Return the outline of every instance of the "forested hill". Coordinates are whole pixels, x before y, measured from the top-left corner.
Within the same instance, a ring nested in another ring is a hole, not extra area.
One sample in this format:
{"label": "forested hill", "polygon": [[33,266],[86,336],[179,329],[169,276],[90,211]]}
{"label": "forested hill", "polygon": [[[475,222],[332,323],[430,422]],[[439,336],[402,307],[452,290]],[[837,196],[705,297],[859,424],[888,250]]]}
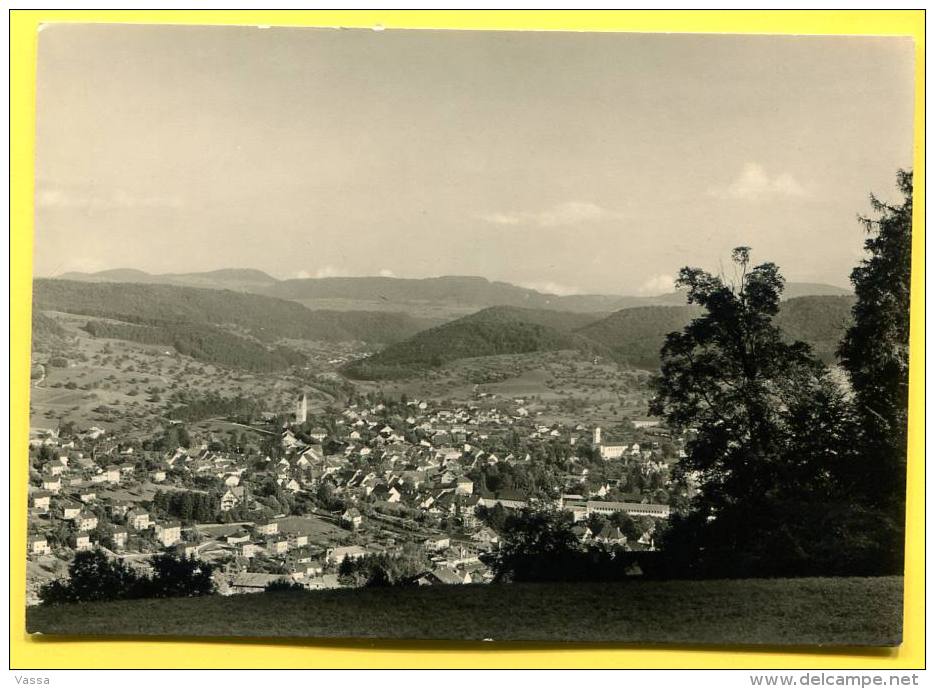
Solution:
{"label": "forested hill", "polygon": [[484,309],[459,320],[466,323],[521,322],[538,325],[561,332],[570,333],[607,317],[609,313],[583,313],[542,309],[502,306],[497,306]]}
{"label": "forested hill", "polygon": [[573,333],[573,329],[589,318],[584,315],[509,307],[491,307],[474,314],[420,333],[405,341],[391,346],[366,359],[349,364],[343,371],[349,376],[366,379],[395,378],[404,377],[463,358],[573,349],[589,352],[604,352],[602,346]]}
{"label": "forested hill", "polygon": [[283,280],[263,291],[268,295],[310,303],[319,300],[344,300],[365,303],[377,301],[394,305],[403,310],[420,305],[446,306],[461,310],[500,306],[585,312],[608,312],[631,305],[642,303],[643,298],[614,295],[580,295],[571,297],[550,294],[504,282],[473,276],[444,276],[441,277],[413,279],[377,277],[316,278]]}
{"label": "forested hill", "polygon": [[391,312],[361,312],[313,311],[295,302],[249,293],[158,284],[93,282],[82,282],[53,279],[36,279],[34,283],[34,309],[56,311],[106,318],[142,325],[159,326],[172,322],[231,326],[261,340],[274,341],[283,338],[329,341],[362,341],[383,344],[398,342],[439,322]]}
{"label": "forested hill", "polygon": [[[698,306],[650,306],[623,309],[596,321],[586,314],[508,307],[492,307],[435,328],[421,332],[366,359],[349,364],[343,371],[349,376],[363,379],[402,378],[463,358],[570,349],[581,351],[584,356],[603,355],[634,367],[652,369],[658,367],[660,350],[668,333],[680,330],[703,311]],[[799,339],[811,344],[817,355],[827,362],[834,361],[834,353],[849,323],[853,296],[810,296],[794,298],[783,303],[776,321],[790,339]]]}
{"label": "forested hill", "polygon": [[[702,312],[698,306],[651,306],[621,310],[576,332],[601,344],[609,349],[617,360],[642,368],[656,368],[659,364],[659,353],[667,333],[681,329]],[[851,320],[851,309],[854,303],[854,296],[808,296],[789,299],[783,302],[775,321],[790,339],[801,340],[810,344],[817,355],[826,362],[834,361],[836,350]]]}
{"label": "forested hill", "polygon": [[782,296],[783,301],[787,301],[805,296],[853,297],[853,293],[849,290],[836,286],[820,283],[790,282],[786,282],[783,289]]}
{"label": "forested hill", "polygon": [[[431,305],[438,307],[447,306],[462,312],[466,309],[478,310],[492,306],[511,306],[524,308],[596,314],[643,306],[682,306],[687,303],[684,292],[673,292],[656,296],[630,296],[615,294],[584,294],[558,295],[474,276],[445,276],[433,278],[409,279],[385,277],[344,277],[295,279],[279,281],[263,290],[264,294],[311,304],[336,300],[346,303],[387,305],[398,310],[407,311]],[[785,285],[784,295],[786,299],[807,295],[847,295],[848,290],[827,284],[790,282]]]}
{"label": "forested hill", "polygon": [[835,361],[835,353],[846,330],[852,323],[852,309],[856,300],[855,296],[812,296],[789,299],[783,303],[780,312],[774,320],[789,338],[808,342],[820,358],[827,362]]}
{"label": "forested hill", "polygon": [[225,367],[255,371],[274,371],[304,364],[308,360],[304,355],[288,347],[279,345],[269,346],[250,338],[235,334],[214,325],[189,322],[168,322],[152,325],[137,325],[124,322],[89,320],[83,328],[94,337],[124,340],[143,344],[173,347],[177,352],[200,361]]}
{"label": "forested hill", "polygon": [[580,335],[606,346],[617,361],[641,368],[656,368],[659,364],[659,354],[667,333],[680,330],[694,318],[702,314],[702,308],[695,306],[647,306],[621,310],[601,320],[584,327],[578,331]]}
{"label": "forested hill", "polygon": [[[492,306],[507,306],[588,313],[609,313],[620,309],[643,306],[685,306],[685,293],[675,292],[654,296],[629,296],[617,294],[582,294],[560,295],[476,276],[449,276],[418,278],[404,278],[373,276],[310,278],[280,280],[262,271],[250,269],[228,269],[191,273],[153,274],[134,269],[116,269],[92,273],[70,272],[58,278],[84,282],[160,284],[232,290],[297,301],[313,309],[328,309],[401,312],[419,315],[429,313],[452,318]],[[848,290],[827,284],[790,282],[785,285],[785,299],[808,295],[846,295]]]}
{"label": "forested hill", "polygon": [[32,312],[32,334],[33,338],[47,338],[51,337],[60,338],[64,338],[66,334],[63,328],[53,319],[47,316],[34,308]]}
{"label": "forested hill", "polygon": [[53,319],[47,316],[35,308],[32,309],[32,326],[31,330],[32,352],[45,351],[51,344],[60,342],[67,337],[63,328]]}

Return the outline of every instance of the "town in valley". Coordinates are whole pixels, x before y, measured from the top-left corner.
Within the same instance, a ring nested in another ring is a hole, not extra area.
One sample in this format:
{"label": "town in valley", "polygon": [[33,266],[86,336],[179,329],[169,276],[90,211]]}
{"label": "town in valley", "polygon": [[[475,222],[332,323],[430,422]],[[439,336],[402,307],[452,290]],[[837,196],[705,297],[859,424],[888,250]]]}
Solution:
{"label": "town in valley", "polygon": [[304,343],[317,349],[306,364],[265,374],[205,363],[163,347],[93,336],[88,318],[47,310],[41,317],[52,336],[35,335],[29,497],[29,601],[36,604],[40,585],[63,575],[75,553],[97,549],[145,573],[154,554],[166,552],[211,563],[218,593],[262,592],[277,581],[314,590],[368,585],[373,568],[354,563],[393,563],[399,581],[416,585],[489,583],[494,577],[490,559],[497,551],[506,514],[528,506],[570,513],[580,543],[614,552],[649,551],[673,508],[686,505],[694,487],[671,469],[683,453],[685,438],[646,416],[648,372],[566,350],[488,357],[458,362],[459,385],[430,371],[412,385],[351,380],[338,373],[341,366],[369,353],[364,343]]}

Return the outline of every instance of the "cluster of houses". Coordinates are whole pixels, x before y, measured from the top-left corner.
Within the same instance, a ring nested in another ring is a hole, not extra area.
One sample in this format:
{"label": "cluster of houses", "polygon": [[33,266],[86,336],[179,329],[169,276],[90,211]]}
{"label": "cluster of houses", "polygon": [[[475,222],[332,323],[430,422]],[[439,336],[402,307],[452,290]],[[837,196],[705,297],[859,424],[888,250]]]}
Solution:
{"label": "cluster of houses", "polygon": [[[67,546],[76,551],[90,550],[97,544],[94,533],[106,520],[108,544],[117,549],[125,549],[131,535],[142,537],[166,549],[181,542],[181,522],[155,519],[128,494],[127,498],[113,497],[120,486],[139,483],[140,472],[128,452],[117,458],[120,462],[103,464],[77,450],[75,440],[60,441],[54,430],[37,434],[30,442],[33,447],[53,449],[52,458],[42,464],[39,470],[38,486],[31,486],[29,498],[31,532],[28,539],[28,553],[33,556],[50,555],[53,549],[53,540],[49,533],[61,525],[66,526],[70,536]],[[166,481],[166,473],[154,469],[142,478],[154,484]],[[89,435],[96,440],[101,430],[93,428]],[[46,534],[40,530],[39,524],[46,526]]]}
{"label": "cluster of houses", "polygon": [[[652,458],[636,444],[604,445],[600,429],[537,424],[520,398],[507,405],[466,404],[455,408],[439,408],[424,401],[408,401],[405,416],[395,415],[395,425],[388,422],[384,404],[351,404],[327,423],[330,430],[308,424],[305,399],[296,404],[295,419],[278,430],[280,450],[275,457],[252,457],[200,447],[178,448],[155,458],[131,446],[108,445],[107,432],[94,428],[75,438],[60,438],[53,430],[35,434],[30,443],[44,459],[34,461],[35,474],[30,490],[30,557],[47,557],[66,547],[76,552],[102,546],[118,556],[127,552],[151,552],[173,548],[188,555],[233,559],[221,590],[231,594],[258,590],[285,576],[311,589],[338,586],[335,569],[344,559],[396,552],[403,532],[422,543],[429,565],[416,584],[476,583],[490,580],[491,575],[480,555],[498,547],[499,535],[479,520],[477,507],[519,509],[530,504],[526,496],[516,492],[486,493],[468,475],[480,466],[529,462],[531,456],[492,452],[490,438],[508,429],[532,440],[578,443],[588,439],[606,457],[633,457],[654,471]],[[257,509],[256,488],[272,480],[283,493],[316,495],[325,482],[346,508],[332,518],[358,543],[311,542],[306,534],[281,532],[278,519],[243,522],[212,531],[154,515],[143,496],[155,490],[199,490],[195,486],[214,485],[219,496],[214,522],[239,508]],[[569,511],[579,523],[592,514],[609,514],[616,511],[663,520],[669,516],[668,505],[601,501],[606,486],[589,497],[564,495],[552,506]],[[581,523],[579,539],[627,546],[626,538],[612,528],[593,534]],[[63,522],[72,536],[67,544],[53,541]],[[277,561],[279,571],[269,571],[269,558]]]}

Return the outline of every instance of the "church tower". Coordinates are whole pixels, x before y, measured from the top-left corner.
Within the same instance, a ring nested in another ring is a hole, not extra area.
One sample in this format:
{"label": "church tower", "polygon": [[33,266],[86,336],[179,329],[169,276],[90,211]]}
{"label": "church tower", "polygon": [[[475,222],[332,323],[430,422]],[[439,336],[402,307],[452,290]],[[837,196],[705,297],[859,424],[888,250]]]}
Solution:
{"label": "church tower", "polygon": [[307,417],[307,397],[305,393],[296,401],[296,409],[295,416],[296,424],[302,424],[306,423]]}
{"label": "church tower", "polygon": [[599,447],[602,441],[601,434],[601,428],[602,427],[598,426],[594,428],[593,435],[593,445]]}

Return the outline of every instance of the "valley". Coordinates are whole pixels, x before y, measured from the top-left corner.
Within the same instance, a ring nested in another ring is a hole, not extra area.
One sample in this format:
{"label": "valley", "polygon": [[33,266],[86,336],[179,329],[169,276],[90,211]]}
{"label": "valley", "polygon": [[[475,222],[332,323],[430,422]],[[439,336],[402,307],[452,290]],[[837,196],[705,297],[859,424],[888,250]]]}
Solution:
{"label": "valley", "polygon": [[[629,552],[653,551],[654,534],[691,495],[694,487],[673,472],[687,438],[649,416],[650,383],[666,333],[683,328],[700,310],[668,296],[614,310],[608,298],[558,300],[569,309],[556,308],[551,296],[477,279],[441,279],[425,283],[379,279],[382,293],[368,300],[372,279],[323,282],[310,297],[307,281],[271,282],[235,271],[198,277],[172,276],[127,283],[102,280],[35,280],[31,420],[30,600],[80,552],[104,546],[121,561],[143,566],[155,552],[195,552],[215,564],[220,591],[234,593],[287,577],[308,589],[361,586],[379,562],[397,577],[420,577],[432,583],[488,582],[504,509],[556,503],[587,519],[589,539],[597,539],[608,511],[628,532],[610,529],[597,542]],[[809,294],[784,301],[777,322],[827,356],[846,325],[851,297]],[[198,515],[165,495],[198,496]],[[311,298],[349,308],[315,310],[303,305]],[[147,519],[127,518],[128,505]],[[360,557],[359,570],[341,562]],[[120,270],[109,278],[135,277]]]}

